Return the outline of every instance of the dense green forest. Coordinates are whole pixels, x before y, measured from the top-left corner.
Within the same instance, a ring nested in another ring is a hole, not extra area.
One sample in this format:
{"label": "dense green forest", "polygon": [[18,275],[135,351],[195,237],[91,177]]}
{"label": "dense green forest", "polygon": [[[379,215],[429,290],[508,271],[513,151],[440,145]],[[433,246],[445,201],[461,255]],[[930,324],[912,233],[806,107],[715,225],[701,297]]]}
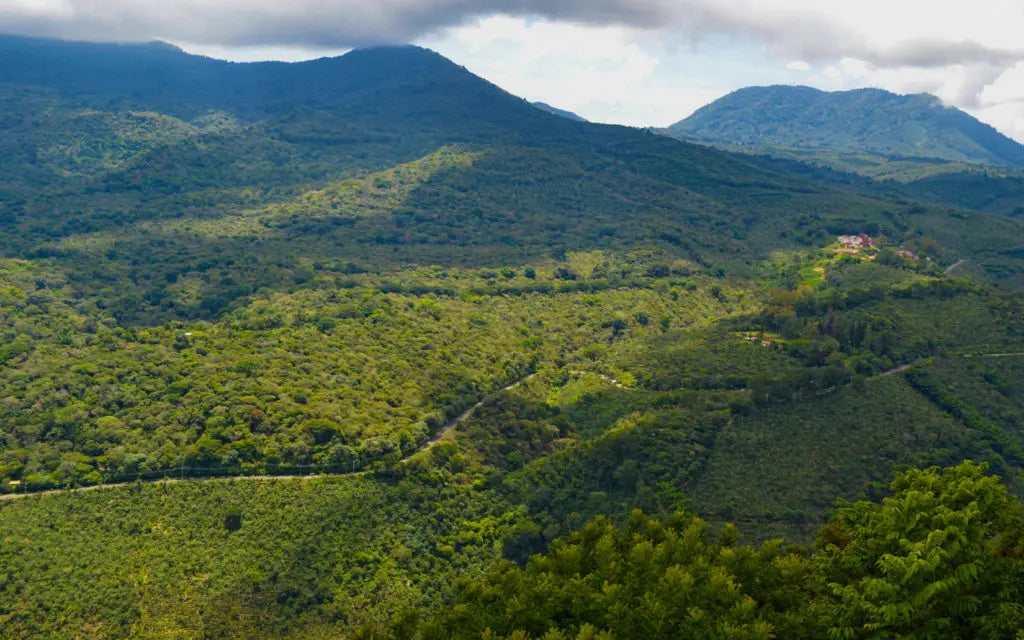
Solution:
{"label": "dense green forest", "polygon": [[1024,618],[1021,596],[1022,507],[995,478],[984,476],[981,469],[967,463],[954,468],[901,473],[892,483],[892,494],[879,504],[864,501],[839,505],[828,524],[819,530],[813,550],[773,540],[757,547],[737,545],[737,529],[726,526],[713,537],[702,519],[677,514],[658,522],[635,510],[622,530],[602,517],[565,539],[555,541],[547,555],[536,555],[523,567],[507,561],[481,579],[461,579],[455,596],[432,621],[417,624],[418,612],[412,611],[393,628],[394,637],[407,638],[671,638],[857,638],[880,637],[923,638],[1018,638]]}
{"label": "dense green forest", "polygon": [[791,165],[789,169],[870,194],[885,194],[1017,217],[1023,213],[1021,195],[1024,191],[1024,147],[958,109],[942,105],[936,97],[925,94],[901,96],[877,89],[825,92],[808,87],[773,86],[744,88],[718,100],[660,132],[675,138],[702,143],[735,152],[759,154],[809,165],[818,170]]}
{"label": "dense green forest", "polygon": [[758,155],[762,160],[780,162],[786,170],[801,175],[806,175],[871,196],[904,198],[1019,218],[1023,213],[1020,194],[1024,191],[1024,170],[917,157],[890,156],[864,152],[846,152],[827,149],[798,149],[716,142],[704,142],[726,151]]}
{"label": "dense green forest", "polygon": [[[0,636],[70,638],[609,637],[667,637],[1012,637],[1019,628],[1019,496],[1024,482],[1024,236],[1011,188],[983,207],[984,189],[927,194],[785,158],[742,155],[676,141],[646,131],[578,122],[543,111],[428,51],[412,47],[372,49],[308,63],[237,65],[191,56],[167,45],[101,45],[0,37],[0,52],[23,60],[0,70]],[[903,168],[922,180],[938,178],[917,163]],[[996,181],[1014,175],[967,168]],[[867,238],[853,250],[838,237]]]}

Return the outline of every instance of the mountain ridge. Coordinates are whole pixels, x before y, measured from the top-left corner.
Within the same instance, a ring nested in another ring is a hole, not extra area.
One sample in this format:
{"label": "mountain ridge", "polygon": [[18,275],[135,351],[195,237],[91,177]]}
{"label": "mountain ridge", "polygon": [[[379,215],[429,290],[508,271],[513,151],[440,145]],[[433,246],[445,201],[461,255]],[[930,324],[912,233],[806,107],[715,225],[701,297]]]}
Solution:
{"label": "mountain ridge", "polygon": [[[516,99],[502,103],[505,108],[516,108],[520,117],[535,111],[527,102],[508,93],[431,50],[413,45],[381,46],[353,50],[343,55],[298,62],[232,62],[191,54],[167,43],[96,43],[0,35],[0,62],[17,60],[19,64],[3,64],[0,70],[0,84],[55,88],[93,106],[127,109],[148,108],[191,120],[209,111],[226,111],[250,122],[284,112],[298,104],[315,108],[357,108],[369,100],[378,108],[389,106],[381,92],[428,93],[434,97],[470,86],[476,91],[467,95],[477,100],[462,107],[464,114],[484,100],[502,96]],[[403,107],[416,106],[416,101],[404,100]],[[454,109],[458,104],[445,104]]]}

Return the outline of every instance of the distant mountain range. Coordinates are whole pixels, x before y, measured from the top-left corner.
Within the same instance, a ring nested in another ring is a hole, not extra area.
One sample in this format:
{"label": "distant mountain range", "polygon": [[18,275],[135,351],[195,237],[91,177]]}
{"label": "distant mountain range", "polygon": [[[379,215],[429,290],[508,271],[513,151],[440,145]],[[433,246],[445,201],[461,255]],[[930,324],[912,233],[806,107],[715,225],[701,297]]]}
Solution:
{"label": "distant mountain range", "polygon": [[698,110],[693,115],[665,129],[666,134],[685,140],[763,148],[783,148],[850,153],[873,153],[891,157],[934,158],[952,161],[1024,168],[1024,146],[962,111],[945,105],[936,97],[928,94],[900,95],[877,89],[828,92],[801,86],[744,87]]}
{"label": "distant mountain range", "polygon": [[[189,54],[163,43],[129,45],[73,42],[6,36],[0,38],[0,94],[5,145],[0,150],[0,217],[19,232],[0,236],[0,247],[17,256],[53,252],[40,246],[64,237],[107,230],[119,237],[133,233],[131,225],[166,219],[201,204],[205,215],[288,202],[345,180],[415,162],[431,167],[427,183],[389,202],[380,215],[347,217],[335,243],[321,247],[323,218],[338,219],[331,208],[291,219],[272,234],[283,250],[308,252],[311,261],[342,252],[365,261],[499,264],[582,247],[629,248],[655,242],[698,264],[742,271],[767,252],[870,226],[892,237],[913,232],[931,235],[955,248],[963,240],[963,222],[937,210],[916,218],[919,228],[902,230],[886,216],[888,194],[869,185],[854,193],[828,172],[681,143],[634,128],[592,124],[554,115],[482,79],[432,51],[412,46],[374,48],[302,63],[231,63]],[[131,316],[178,314],[159,301],[182,257],[163,263],[145,250],[146,292],[132,292]],[[244,246],[215,246],[207,249],[220,262],[233,253],[250,255]],[[1016,227],[995,219],[985,228],[1003,237],[1016,236]],[[790,212],[826,210],[813,229]],[[459,212],[457,221],[436,218],[440,201],[445,212]],[[180,255],[203,251],[192,238]],[[409,215],[415,219],[418,242],[410,242]],[[441,170],[435,163],[455,156],[459,163]],[[211,315],[193,305],[184,314]],[[165,240],[169,248],[182,240],[173,234]],[[239,280],[261,279],[258,269]],[[451,246],[473,247],[472,256]],[[379,181],[397,188],[390,176]],[[211,284],[208,294],[223,294]]]}

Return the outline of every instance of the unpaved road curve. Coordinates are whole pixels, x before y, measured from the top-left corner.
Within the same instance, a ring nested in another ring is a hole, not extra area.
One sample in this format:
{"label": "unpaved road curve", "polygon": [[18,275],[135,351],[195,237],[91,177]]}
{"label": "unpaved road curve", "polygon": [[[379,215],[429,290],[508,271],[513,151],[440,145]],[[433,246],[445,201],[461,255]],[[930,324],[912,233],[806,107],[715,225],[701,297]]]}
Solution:
{"label": "unpaved road curve", "polygon": [[[270,481],[293,480],[306,480],[322,478],[360,476],[367,475],[365,470],[346,473],[296,475],[219,476],[213,477],[167,478],[140,481],[144,484],[174,484],[188,482],[220,482],[265,480]],[[402,459],[403,462],[418,454],[435,446],[450,432],[470,417],[481,407],[499,393],[511,391],[534,377],[537,373],[532,373],[486,397],[465,411],[446,425],[431,439],[411,454]],[[136,486],[136,482],[105,484],[67,489],[58,489],[35,492],[6,494],[0,495],[0,502],[18,500],[28,497],[94,491],[121,487]]]}
{"label": "unpaved road curve", "polygon": [[967,262],[967,259],[960,259],[955,263],[950,266],[944,270],[944,275],[950,275],[953,271]]}
{"label": "unpaved road curve", "polygon": [[[439,443],[448,433],[471,416],[489,400],[493,398],[493,394],[485,398],[468,409],[441,429],[435,436],[416,451],[413,456],[432,447]],[[501,389],[500,392],[506,392],[514,389],[533,378],[537,373],[533,373]]]}
{"label": "unpaved road curve", "polygon": [[876,375],[875,378],[880,378],[889,376],[906,371],[913,367],[923,363],[925,360],[915,360],[915,361],[890,369]]}

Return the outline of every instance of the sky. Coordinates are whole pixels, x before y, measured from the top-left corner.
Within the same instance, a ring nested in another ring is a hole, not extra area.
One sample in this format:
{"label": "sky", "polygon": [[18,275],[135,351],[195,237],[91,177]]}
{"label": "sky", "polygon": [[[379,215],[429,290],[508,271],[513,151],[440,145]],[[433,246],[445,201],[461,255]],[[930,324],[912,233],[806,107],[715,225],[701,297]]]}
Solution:
{"label": "sky", "polygon": [[409,42],[429,47],[515,94],[573,111],[590,120],[640,126],[666,126],[732,90],[751,85],[802,84],[829,90],[878,87],[901,93],[931,92],[1024,143],[1024,4],[1022,0],[569,0],[195,0],[0,0],[0,32],[79,39],[130,41],[166,40],[194,53],[235,60],[299,60],[339,54],[356,47]]}

